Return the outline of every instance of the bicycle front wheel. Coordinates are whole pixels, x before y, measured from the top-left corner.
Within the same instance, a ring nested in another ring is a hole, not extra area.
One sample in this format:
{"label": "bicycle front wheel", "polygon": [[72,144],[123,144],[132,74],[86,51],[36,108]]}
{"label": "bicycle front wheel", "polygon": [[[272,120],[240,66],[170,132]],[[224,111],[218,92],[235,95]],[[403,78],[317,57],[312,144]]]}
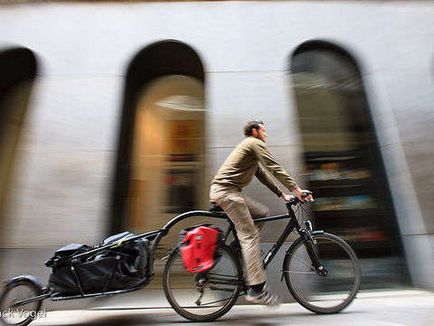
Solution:
{"label": "bicycle front wheel", "polygon": [[283,265],[283,270],[286,283],[288,288],[295,300],[308,310],[321,314],[335,313],[341,311],[351,303],[360,288],[361,276],[361,271],[357,256],[350,246],[340,238],[334,235],[327,233],[314,233],[312,236],[314,240],[314,249],[320,259],[321,264],[326,268],[327,273],[323,275],[319,275],[314,268],[306,248],[305,241],[300,238],[290,248],[285,257]]}
{"label": "bicycle front wheel", "polygon": [[177,249],[172,252],[165,266],[163,277],[163,287],[167,299],[176,312],[185,318],[194,321],[212,321],[222,316],[229,311],[236,302],[243,285],[243,278],[242,269],[239,262],[229,247],[223,245],[221,257],[212,269],[203,273],[191,273],[186,271],[182,262],[180,251]]}

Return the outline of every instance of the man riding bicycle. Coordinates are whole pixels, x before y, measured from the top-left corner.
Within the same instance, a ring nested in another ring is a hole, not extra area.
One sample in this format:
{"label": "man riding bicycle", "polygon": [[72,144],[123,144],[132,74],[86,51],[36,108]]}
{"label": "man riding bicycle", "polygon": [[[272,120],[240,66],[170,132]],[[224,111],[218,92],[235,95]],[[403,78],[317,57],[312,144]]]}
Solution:
{"label": "man riding bicycle", "polygon": [[246,123],[244,129],[245,139],[232,151],[218,171],[211,183],[210,194],[210,201],[219,205],[225,212],[234,224],[241,246],[245,268],[247,282],[249,286],[246,298],[248,302],[270,305],[278,304],[277,296],[272,292],[266,284],[266,276],[260,254],[260,238],[259,231],[251,219],[270,215],[269,209],[241,193],[242,188],[248,185],[254,176],[279,197],[287,201],[291,200],[291,195],[284,193],[272,178],[269,173],[279,181],[301,201],[314,201],[309,191],[301,189],[284,169],[278,164],[265,145],[267,137],[266,131],[263,121],[253,120]]}

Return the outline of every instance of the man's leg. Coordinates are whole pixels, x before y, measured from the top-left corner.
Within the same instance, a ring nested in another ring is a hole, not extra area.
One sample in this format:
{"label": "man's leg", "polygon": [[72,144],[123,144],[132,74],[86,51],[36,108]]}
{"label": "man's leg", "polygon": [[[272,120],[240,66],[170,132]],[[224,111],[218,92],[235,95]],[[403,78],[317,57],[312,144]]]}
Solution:
{"label": "man's leg", "polygon": [[[266,280],[266,276],[260,254],[260,236],[258,228],[253,222],[252,217],[245,199],[240,192],[234,189],[222,189],[216,186],[212,186],[210,190],[210,199],[222,207],[235,226],[241,246],[245,268],[247,284],[250,285],[246,299],[250,302],[271,305],[277,305],[279,300],[276,295],[265,284]],[[253,202],[253,200],[247,199],[253,212],[256,217],[268,216],[269,212],[267,208],[260,204]]]}
{"label": "man's leg", "polygon": [[[253,219],[270,216],[270,211],[268,207],[257,201],[245,195],[243,195],[244,198],[247,206],[251,215]],[[255,223],[255,225],[258,229],[260,232],[265,224],[261,222],[262,223]]]}
{"label": "man's leg", "polygon": [[222,207],[234,224],[241,247],[244,261],[247,281],[248,285],[254,285],[263,283],[266,281],[266,277],[260,253],[260,235],[258,229],[254,224],[245,200],[241,194],[241,193],[235,190],[228,190],[225,194],[217,198],[212,198],[216,203]]}

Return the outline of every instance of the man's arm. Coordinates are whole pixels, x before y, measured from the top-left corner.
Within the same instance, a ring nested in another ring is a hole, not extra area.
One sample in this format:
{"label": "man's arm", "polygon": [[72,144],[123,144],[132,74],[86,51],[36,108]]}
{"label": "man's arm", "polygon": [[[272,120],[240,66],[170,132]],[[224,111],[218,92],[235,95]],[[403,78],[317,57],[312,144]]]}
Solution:
{"label": "man's arm", "polygon": [[260,165],[259,165],[255,175],[260,182],[266,186],[274,193],[279,197],[283,196],[282,195],[282,191],[281,190],[275,182],[268,174],[264,169],[262,169]]}
{"label": "man's arm", "polygon": [[280,165],[274,158],[268,150],[265,145],[265,143],[260,140],[255,140],[253,144],[253,150],[263,167],[267,170],[278,180],[290,191],[294,191],[300,189],[293,179],[291,177],[288,172],[283,169]]}

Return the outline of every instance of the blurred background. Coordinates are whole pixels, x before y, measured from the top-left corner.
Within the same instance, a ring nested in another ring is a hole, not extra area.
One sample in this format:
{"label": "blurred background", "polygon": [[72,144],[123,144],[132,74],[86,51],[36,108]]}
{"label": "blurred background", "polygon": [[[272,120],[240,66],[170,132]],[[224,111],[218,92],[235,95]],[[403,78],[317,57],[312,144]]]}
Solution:
{"label": "blurred background", "polygon": [[[266,123],[269,150],[300,184],[314,192],[316,200],[309,215],[316,227],[341,236],[353,247],[361,260],[363,272],[362,289],[434,288],[434,202],[431,197],[434,186],[434,107],[434,3],[430,1],[241,1],[96,2],[66,1],[62,2],[6,1],[0,5],[0,274],[2,280],[20,274],[35,274],[46,282],[50,272],[43,264],[57,248],[71,242],[97,245],[107,235],[127,230],[139,233],[161,228],[172,216],[193,209],[207,209],[209,183],[222,162],[243,137],[242,128],[249,119],[260,118]],[[245,190],[247,194],[270,207],[272,214],[285,212],[284,206],[270,191],[255,181]],[[262,238],[264,249],[271,244],[283,223],[273,222],[266,226]],[[177,241],[176,230],[166,238],[157,254],[161,258]],[[278,286],[281,259],[271,267],[269,278]],[[156,279],[151,285],[158,290],[160,283]],[[197,222],[188,220],[178,229]],[[280,295],[289,301],[289,294],[285,292]]]}

